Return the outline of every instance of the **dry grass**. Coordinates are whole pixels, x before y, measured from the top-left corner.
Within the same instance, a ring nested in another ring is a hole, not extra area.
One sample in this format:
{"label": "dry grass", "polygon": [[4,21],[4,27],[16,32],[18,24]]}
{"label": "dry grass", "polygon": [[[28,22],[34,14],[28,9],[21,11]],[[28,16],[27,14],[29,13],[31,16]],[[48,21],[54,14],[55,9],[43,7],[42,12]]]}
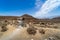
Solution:
{"label": "dry grass", "polygon": [[[13,24],[11,25],[10,23],[9,25],[5,25],[7,29],[8,28],[8,30],[4,32],[1,32],[2,29],[0,28],[0,40],[2,40],[2,39],[5,40],[5,38],[8,38],[10,35],[12,38],[10,39],[10,38],[8,40],[31,40],[31,39],[34,39],[34,40],[44,40],[44,39],[48,39],[49,37],[54,37],[56,40],[60,40],[60,29],[59,28],[60,28],[60,23],[57,24],[54,24],[54,25],[49,25],[47,26],[45,24],[42,23],[43,24],[43,27],[42,28],[40,24],[34,25],[33,23],[32,25],[34,26],[34,27],[30,27],[28,28],[28,27],[25,27],[23,29],[21,29],[21,31],[20,30],[17,33],[17,34],[12,37],[12,34],[14,30],[19,27],[16,27],[16,25]],[[30,35],[30,34],[34,34],[34,35]],[[1,24],[2,25],[2,24]],[[35,28],[34,28],[35,27]]]}
{"label": "dry grass", "polygon": [[[60,29],[47,28],[36,28],[39,29],[35,31],[37,31],[35,35],[29,35],[27,31],[26,32],[27,28],[27,27],[20,30],[22,31],[19,31],[14,37],[11,37],[13,38],[9,40],[31,40],[33,38],[35,40],[43,40],[50,37],[55,37],[57,39],[55,40],[60,40],[60,35],[59,37],[60,33]],[[9,34],[11,34],[11,36],[13,35],[11,33],[14,32],[12,31],[16,29],[14,27],[9,25],[9,30],[3,33],[5,34],[2,36],[2,38],[7,37],[9,37]],[[42,34],[38,31],[42,29],[43,29],[45,32],[45,34]]]}

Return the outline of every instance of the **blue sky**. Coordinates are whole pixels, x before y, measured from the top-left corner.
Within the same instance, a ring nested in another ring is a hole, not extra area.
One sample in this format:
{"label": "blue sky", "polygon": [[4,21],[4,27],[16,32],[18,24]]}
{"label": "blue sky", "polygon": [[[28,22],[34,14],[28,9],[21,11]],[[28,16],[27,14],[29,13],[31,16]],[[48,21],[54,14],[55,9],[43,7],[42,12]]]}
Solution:
{"label": "blue sky", "polygon": [[35,17],[40,18],[52,18],[50,17],[60,16],[60,1],[58,0],[0,0],[0,15],[7,16],[20,16],[24,14],[29,14]]}
{"label": "blue sky", "polygon": [[35,10],[34,6],[35,8],[35,0],[0,0],[0,15],[18,15],[22,14],[29,13],[29,14],[34,12]]}

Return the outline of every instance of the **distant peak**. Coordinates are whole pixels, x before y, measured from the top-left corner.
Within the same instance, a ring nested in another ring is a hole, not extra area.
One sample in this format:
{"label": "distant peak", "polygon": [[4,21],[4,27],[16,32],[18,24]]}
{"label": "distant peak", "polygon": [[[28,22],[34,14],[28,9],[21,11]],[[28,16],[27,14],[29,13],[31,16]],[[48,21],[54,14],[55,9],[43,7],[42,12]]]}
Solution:
{"label": "distant peak", "polygon": [[60,16],[56,17],[52,18],[54,19],[60,19]]}
{"label": "distant peak", "polygon": [[32,17],[32,16],[28,14],[25,14],[20,17]]}

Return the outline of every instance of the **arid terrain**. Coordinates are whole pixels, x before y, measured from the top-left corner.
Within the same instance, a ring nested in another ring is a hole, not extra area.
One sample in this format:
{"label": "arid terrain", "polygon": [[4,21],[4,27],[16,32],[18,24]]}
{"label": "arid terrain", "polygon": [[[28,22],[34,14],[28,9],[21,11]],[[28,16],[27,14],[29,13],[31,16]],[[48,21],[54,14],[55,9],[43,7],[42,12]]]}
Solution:
{"label": "arid terrain", "polygon": [[[56,17],[51,19],[38,19],[31,16],[27,14],[25,14],[21,16],[0,16],[0,40],[60,40],[60,17]],[[22,17],[24,18],[24,23],[23,27],[19,28],[18,18],[19,18]]]}

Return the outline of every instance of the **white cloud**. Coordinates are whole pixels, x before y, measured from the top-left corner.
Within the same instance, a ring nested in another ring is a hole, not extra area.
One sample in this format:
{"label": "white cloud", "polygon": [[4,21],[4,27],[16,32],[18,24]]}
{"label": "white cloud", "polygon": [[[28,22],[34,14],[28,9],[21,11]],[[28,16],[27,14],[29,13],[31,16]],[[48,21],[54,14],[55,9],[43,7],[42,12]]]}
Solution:
{"label": "white cloud", "polygon": [[[45,17],[45,15],[49,14],[47,13],[53,10],[59,6],[60,6],[60,0],[46,0],[46,2],[41,6],[43,7],[39,8],[39,10],[35,13],[34,17],[39,17],[37,18],[41,17]],[[38,3],[37,5],[39,5]]]}
{"label": "white cloud", "polygon": [[41,0],[36,0],[35,6],[36,4],[35,8],[40,8],[40,7],[42,4]]}

